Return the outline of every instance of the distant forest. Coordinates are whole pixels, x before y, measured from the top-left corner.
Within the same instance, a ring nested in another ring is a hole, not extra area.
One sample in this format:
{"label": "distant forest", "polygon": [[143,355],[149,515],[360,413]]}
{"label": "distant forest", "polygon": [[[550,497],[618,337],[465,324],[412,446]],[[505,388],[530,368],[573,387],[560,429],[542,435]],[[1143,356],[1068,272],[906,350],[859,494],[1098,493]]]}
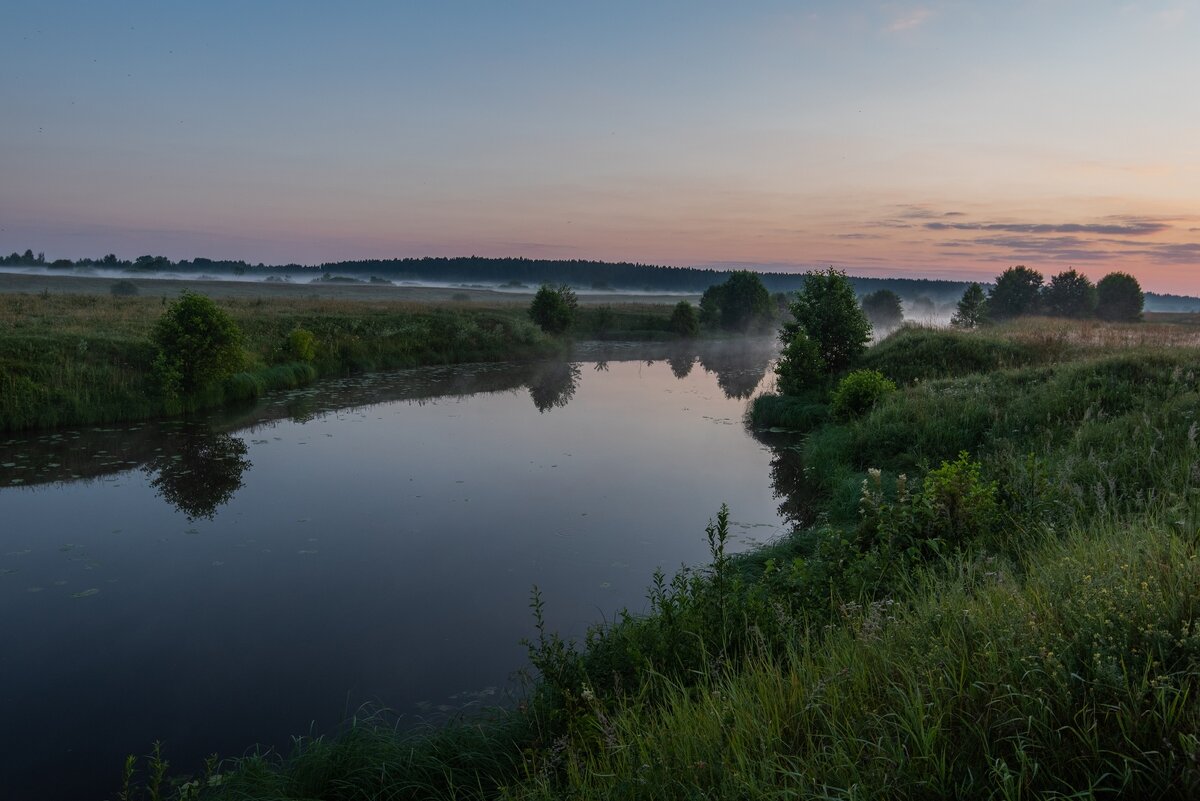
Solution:
{"label": "distant forest", "polygon": [[[726,281],[734,269],[659,266],[639,263],[574,260],[539,260],[523,258],[436,257],[330,262],[315,267],[296,264],[272,265],[202,258],[175,262],[165,257],[147,255],[125,261],[112,254],[96,259],[46,261],[44,255],[29,250],[0,258],[0,266],[30,266],[59,269],[88,268],[116,269],[136,273],[173,272],[209,275],[249,275],[302,277],[345,276],[367,280],[372,276],[394,282],[437,282],[455,284],[517,285],[566,284],[581,290],[701,293],[709,287]],[[970,282],[914,278],[850,277],[859,296],[879,290],[891,290],[904,299],[922,299],[939,305],[956,302]],[[1148,311],[1200,311],[1200,298],[1147,292],[1146,305]],[[804,273],[761,272],[759,277],[770,292],[792,292],[801,288]]]}

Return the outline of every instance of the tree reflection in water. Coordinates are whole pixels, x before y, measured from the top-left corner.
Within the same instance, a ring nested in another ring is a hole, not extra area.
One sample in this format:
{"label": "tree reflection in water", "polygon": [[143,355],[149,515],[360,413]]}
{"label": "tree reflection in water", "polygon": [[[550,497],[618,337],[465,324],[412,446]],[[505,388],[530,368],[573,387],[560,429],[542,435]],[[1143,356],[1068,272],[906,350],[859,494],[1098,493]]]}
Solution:
{"label": "tree reflection in water", "polygon": [[243,474],[251,465],[244,440],[227,434],[214,432],[206,427],[196,426],[179,432],[164,441],[168,448],[143,468],[149,474],[154,474],[150,484],[158,495],[192,520],[200,518],[212,518],[218,508],[229,502],[243,485]]}
{"label": "tree reflection in water", "polygon": [[578,364],[567,362],[542,362],[537,368],[528,383],[530,396],[537,410],[543,413],[553,408],[566,406],[574,396],[581,371]]}
{"label": "tree reflection in water", "polygon": [[806,477],[801,449],[794,445],[781,445],[767,441],[763,436],[755,436],[760,441],[764,441],[773,448],[770,466],[770,472],[774,496],[779,499],[778,514],[788,523],[801,526],[811,525],[814,521],[813,509],[814,493]]}
{"label": "tree reflection in water", "polygon": [[694,351],[683,350],[679,350],[672,353],[666,358],[674,376],[678,379],[684,379],[691,373],[697,357]]}
{"label": "tree reflection in water", "polygon": [[744,343],[732,342],[715,347],[701,350],[699,357],[700,364],[706,371],[715,375],[719,386],[727,398],[736,399],[749,398],[762,380],[776,351],[771,347],[764,348],[761,342],[751,341]]}

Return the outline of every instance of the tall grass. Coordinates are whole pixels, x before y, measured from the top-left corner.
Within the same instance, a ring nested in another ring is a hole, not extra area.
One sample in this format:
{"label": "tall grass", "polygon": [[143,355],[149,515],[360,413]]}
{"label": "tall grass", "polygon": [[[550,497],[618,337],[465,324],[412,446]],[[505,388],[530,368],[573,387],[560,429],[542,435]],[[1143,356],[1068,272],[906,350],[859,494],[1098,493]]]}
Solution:
{"label": "tall grass", "polygon": [[1199,688],[1200,636],[1195,626],[1200,609],[1200,568],[1194,542],[1150,521],[1132,531],[1114,525],[1036,542],[1017,564],[982,555],[965,555],[910,576],[895,598],[841,605],[839,624],[830,629],[799,625],[783,656],[758,655],[685,684],[660,677],[662,701],[650,708],[634,701],[607,712],[596,706],[591,736],[576,738],[554,760],[556,768],[505,794],[510,798],[992,798],[1071,797],[1192,798],[1200,791]]}

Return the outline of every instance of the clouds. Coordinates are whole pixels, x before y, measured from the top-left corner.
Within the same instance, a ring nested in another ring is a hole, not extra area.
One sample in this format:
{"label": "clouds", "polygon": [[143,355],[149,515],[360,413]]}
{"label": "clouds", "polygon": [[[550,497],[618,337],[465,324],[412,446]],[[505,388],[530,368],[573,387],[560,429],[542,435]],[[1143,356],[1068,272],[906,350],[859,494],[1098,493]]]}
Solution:
{"label": "clouds", "polygon": [[916,30],[926,23],[932,15],[932,11],[926,7],[921,6],[902,10],[893,16],[886,28],[887,33],[898,33]]}
{"label": "clouds", "polygon": [[1169,229],[1169,225],[1162,222],[1143,221],[1121,224],[1104,223],[1098,224],[1060,223],[976,223],[958,222],[954,223],[938,222],[925,223],[924,227],[930,230],[963,230],[996,231],[1029,234],[1081,234],[1143,236],[1159,233]]}

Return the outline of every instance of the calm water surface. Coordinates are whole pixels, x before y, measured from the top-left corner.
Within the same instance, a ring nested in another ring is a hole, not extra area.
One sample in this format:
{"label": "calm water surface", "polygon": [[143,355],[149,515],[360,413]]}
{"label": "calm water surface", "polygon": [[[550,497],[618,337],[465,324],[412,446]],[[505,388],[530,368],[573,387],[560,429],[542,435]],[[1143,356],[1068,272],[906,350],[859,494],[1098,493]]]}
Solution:
{"label": "calm water surface", "polygon": [[741,421],[747,398],[770,382],[771,342],[683,351],[639,346],[582,347],[571,362],[431,368],[327,382],[201,421],[130,425],[0,436],[0,705],[0,784],[6,798],[102,798],[114,795],[123,756],[162,739],[174,769],[190,772],[210,751],[235,756],[254,743],[286,749],[291,735],[332,731],[363,704],[386,706],[407,722],[502,700],[526,657],[520,640],[531,635],[530,589],[541,587],[550,627],[573,636],[624,607],[641,611],[652,570],[705,561],[704,527],[723,501],[730,505],[737,549],[774,537],[784,527],[771,481],[780,458],[747,432]]}

